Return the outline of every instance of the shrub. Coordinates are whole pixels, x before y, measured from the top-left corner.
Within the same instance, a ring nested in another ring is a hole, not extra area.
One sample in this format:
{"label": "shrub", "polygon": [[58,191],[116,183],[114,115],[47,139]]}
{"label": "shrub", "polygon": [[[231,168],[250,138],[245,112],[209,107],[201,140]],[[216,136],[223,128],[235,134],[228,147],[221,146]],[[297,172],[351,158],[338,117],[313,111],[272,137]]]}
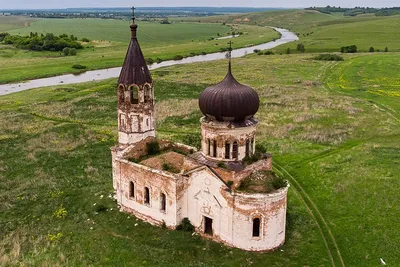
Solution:
{"label": "shrub", "polygon": [[5,38],[5,37],[9,35],[9,33],[0,33],[0,42],[2,42]]}
{"label": "shrub", "polygon": [[258,49],[254,49],[253,51],[254,53],[258,53],[262,51]]}
{"label": "shrub", "polygon": [[226,168],[226,164],[223,162],[219,162],[218,161],[217,166],[221,168]]}
{"label": "shrub", "polygon": [[201,55],[206,55],[207,53],[203,51],[202,53],[201,51]]}
{"label": "shrub", "polygon": [[166,171],[168,171],[172,168],[171,167],[168,163],[163,163],[162,165],[162,169]]}
{"label": "shrub", "polygon": [[75,56],[77,53],[76,49],[74,48],[70,48],[69,53],[70,56]]}
{"label": "shrub", "polygon": [[165,19],[161,21],[160,20],[160,24],[172,24],[167,20],[169,19]]}
{"label": "shrub", "polygon": [[162,169],[165,171],[171,172],[174,173],[179,173],[180,171],[180,170],[171,165],[167,163],[163,163],[162,165]]}
{"label": "shrub", "polygon": [[288,48],[287,47],[286,54],[291,54],[291,50],[292,49]]}
{"label": "shrub", "polygon": [[357,53],[357,46],[355,45],[351,45],[349,46],[345,46],[341,47],[341,52],[344,53]]}
{"label": "shrub", "polygon": [[89,39],[84,37],[84,38],[81,39],[82,42],[90,42],[90,40]]}
{"label": "shrub", "polygon": [[387,48],[386,46],[384,52],[389,52],[388,46]]}
{"label": "shrub", "polygon": [[149,66],[150,65],[154,63],[154,60],[151,58],[146,58],[146,62]]}
{"label": "shrub", "polygon": [[70,50],[70,48],[69,47],[65,47],[62,51],[64,56],[69,56]]}
{"label": "shrub", "polygon": [[369,49],[369,52],[375,52],[374,46],[373,48],[372,45]]}
{"label": "shrub", "polygon": [[160,147],[158,141],[153,141],[151,142],[150,142],[146,144],[147,152],[148,155],[155,155],[160,153]]}
{"label": "shrub", "polygon": [[275,54],[271,51],[269,50],[265,52],[264,51],[264,55],[271,55]]}
{"label": "shrub", "polygon": [[227,185],[230,189],[234,183],[232,180],[229,180],[227,183]]}
{"label": "shrub", "polygon": [[160,58],[156,58],[156,62],[159,63],[161,63],[163,60]]}
{"label": "shrub", "polygon": [[287,186],[287,181],[281,177],[277,176],[275,176],[275,177],[272,181],[272,186],[273,186],[275,190],[277,190],[281,188],[283,188]]}
{"label": "shrub", "polygon": [[256,152],[263,153],[267,153],[267,149],[266,146],[260,143],[256,143],[256,144],[255,148]]}
{"label": "shrub", "polygon": [[303,44],[302,43],[298,43],[300,44],[297,44],[297,51],[302,52],[302,53],[305,52],[305,48]]}
{"label": "shrub", "polygon": [[342,56],[334,54],[321,54],[313,58],[316,60],[334,61],[342,61],[344,60]]}
{"label": "shrub", "polygon": [[254,153],[252,156],[246,156],[243,158],[243,162],[247,165],[254,163],[261,159],[263,154],[259,152]]}
{"label": "shrub", "polygon": [[71,67],[74,69],[86,69],[87,67],[83,65],[77,64],[75,64]]}
{"label": "shrub", "polygon": [[184,57],[181,55],[178,55],[174,56],[173,60],[182,60]]}
{"label": "shrub", "polygon": [[189,219],[190,218],[185,217],[185,219],[184,217],[182,221],[176,228],[176,230],[179,230],[189,232],[193,232],[195,229],[193,225],[191,223]]}

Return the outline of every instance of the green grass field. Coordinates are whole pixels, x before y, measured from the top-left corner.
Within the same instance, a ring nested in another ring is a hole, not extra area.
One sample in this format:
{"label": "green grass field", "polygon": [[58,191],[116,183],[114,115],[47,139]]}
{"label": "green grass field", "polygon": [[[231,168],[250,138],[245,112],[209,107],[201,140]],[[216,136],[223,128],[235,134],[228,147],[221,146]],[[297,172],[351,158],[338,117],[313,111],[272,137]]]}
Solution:
{"label": "green grass field", "polygon": [[23,16],[0,16],[0,32],[10,31],[11,30],[20,28],[25,27],[27,27],[32,23],[36,21],[36,19],[30,18]]}
{"label": "green grass field", "polygon": [[[400,22],[400,16],[378,17],[371,15],[364,15],[353,17],[346,17],[340,13],[326,14],[315,11],[301,10],[280,10],[282,11],[265,12],[245,14],[217,16],[204,18],[189,18],[186,20],[220,23],[236,23],[254,25],[265,25],[283,27],[289,29],[298,34],[300,38],[300,42],[304,44],[306,48],[306,52],[340,52],[340,47],[356,44],[360,52],[367,52],[371,46],[382,51],[387,47],[392,51],[400,51],[400,34],[397,28]],[[273,51],[280,53],[285,52],[288,47],[295,52],[297,43],[292,43],[281,46]],[[243,21],[247,18],[248,22]]]}
{"label": "green grass field", "polygon": [[[275,169],[291,182],[288,207],[287,241],[282,248],[270,253],[250,253],[232,249],[185,233],[160,229],[138,221],[132,216],[119,212],[114,201],[108,198],[112,190],[110,146],[116,143],[117,133],[115,79],[103,82],[36,89],[0,97],[0,188],[0,265],[61,265],[214,266],[378,266],[382,257],[390,267],[398,265],[400,236],[398,195],[400,188],[400,130],[398,118],[394,114],[399,114],[398,55],[363,54],[344,57],[345,61],[337,63],[315,61],[306,55],[249,56],[233,61],[233,72],[239,81],[254,87],[260,95],[261,105],[257,116],[260,121],[257,140],[267,146],[274,156]],[[226,72],[226,60],[170,67],[153,71],[156,84],[157,136],[185,143],[189,134],[200,135],[198,96],[205,87],[221,80]],[[54,215],[63,208],[68,212],[64,219]],[[108,210],[96,213],[97,205],[104,205]]]}
{"label": "green grass field", "polygon": [[[90,19],[52,19],[50,20],[38,20],[29,27],[10,31],[14,34],[28,34],[32,31],[44,33],[48,32],[73,34],[81,38],[86,37],[93,41],[85,45],[85,49],[79,51],[77,56],[64,57],[59,52],[37,52],[21,50],[8,46],[0,45],[0,63],[2,67],[0,74],[0,83],[5,83],[69,73],[79,72],[71,68],[74,64],[86,65],[89,70],[121,66],[126,53],[127,45],[130,39],[129,21]],[[167,60],[172,59],[177,55],[188,56],[192,53],[199,54],[203,52],[207,53],[216,52],[227,47],[228,40],[208,40],[212,38],[216,38],[218,33],[222,36],[226,36],[231,31],[231,27],[215,24],[183,23],[175,23],[168,25],[164,25],[157,23],[139,22],[138,36],[143,52],[147,58]],[[254,26],[242,25],[234,28],[235,31],[243,31],[244,35],[235,39],[233,47],[236,48],[263,43],[279,37],[278,33],[271,29]]]}
{"label": "green grass field", "polygon": [[[30,24],[30,26],[9,31],[10,34],[27,35],[31,32],[46,33],[53,33],[57,35],[65,33],[69,35],[72,34],[79,38],[85,37],[91,40],[108,41],[113,41],[125,43],[129,43],[130,39],[130,33],[129,29],[130,21],[116,20],[92,19],[40,19]],[[187,42],[193,40],[206,39],[210,37],[216,37],[218,33],[225,34],[229,31],[229,27],[221,25],[207,24],[180,23],[172,24],[163,24],[157,23],[139,22],[139,26],[138,37],[144,46],[150,45],[157,46],[168,44],[176,44],[178,40],[182,42]]]}

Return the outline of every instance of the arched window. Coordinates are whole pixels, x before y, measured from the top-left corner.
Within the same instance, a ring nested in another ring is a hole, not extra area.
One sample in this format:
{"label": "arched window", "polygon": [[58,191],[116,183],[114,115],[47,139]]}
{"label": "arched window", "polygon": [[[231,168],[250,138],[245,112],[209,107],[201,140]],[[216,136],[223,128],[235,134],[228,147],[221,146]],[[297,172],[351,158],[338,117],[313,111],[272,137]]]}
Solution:
{"label": "arched window", "polygon": [[258,218],[254,218],[253,221],[253,229],[252,236],[255,237],[259,237],[260,235],[260,219]]}
{"label": "arched window", "polygon": [[245,152],[247,157],[251,156],[250,155],[250,140],[246,140],[246,146],[245,151],[247,152]]}
{"label": "arched window", "polygon": [[118,89],[118,92],[119,102],[122,103],[125,101],[125,94],[124,96],[125,92],[124,88],[121,84]]}
{"label": "arched window", "polygon": [[233,148],[232,155],[233,159],[236,159],[237,161],[238,157],[238,143],[235,141],[233,144]]}
{"label": "arched window", "polygon": [[133,182],[130,182],[129,187],[129,198],[134,198],[135,196],[135,187]]}
{"label": "arched window", "polygon": [[129,89],[130,96],[130,100],[131,104],[138,104],[138,88],[135,86],[130,86]]}
{"label": "arched window", "polygon": [[217,157],[217,143],[215,139],[213,142],[213,157]]}
{"label": "arched window", "polygon": [[230,144],[231,143],[227,142],[225,144],[225,159],[230,159]]}
{"label": "arched window", "polygon": [[145,85],[144,88],[144,102],[147,103],[145,102],[150,102],[152,95],[152,91],[150,86],[149,85]]}
{"label": "arched window", "polygon": [[160,200],[161,208],[160,208],[162,212],[165,212],[166,210],[166,195],[163,193],[161,193]]}
{"label": "arched window", "polygon": [[207,139],[207,147],[208,145],[207,151],[207,155],[210,155],[211,153],[211,143],[210,139]]}
{"label": "arched window", "polygon": [[144,203],[146,204],[150,204],[150,192],[148,187],[145,187],[144,190]]}

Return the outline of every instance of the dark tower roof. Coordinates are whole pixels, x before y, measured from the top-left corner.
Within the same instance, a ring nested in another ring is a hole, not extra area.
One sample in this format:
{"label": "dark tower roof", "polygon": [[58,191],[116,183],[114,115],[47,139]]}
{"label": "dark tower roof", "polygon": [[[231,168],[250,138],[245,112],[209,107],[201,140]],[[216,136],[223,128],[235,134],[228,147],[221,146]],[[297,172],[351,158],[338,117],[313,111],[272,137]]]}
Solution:
{"label": "dark tower roof", "polygon": [[234,77],[231,70],[231,61],[229,63],[228,73],[222,81],[216,85],[207,88],[200,94],[199,103],[200,109],[204,115],[213,120],[222,121],[241,121],[249,119],[255,115],[259,108],[259,96],[255,90],[245,85],[240,84]]}
{"label": "dark tower roof", "polygon": [[148,83],[152,83],[152,80],[150,72],[148,68],[139,44],[137,38],[137,29],[138,27],[135,23],[135,18],[134,15],[132,19],[133,21],[130,26],[131,30],[131,39],[122,69],[119,78],[118,83],[128,86],[132,84],[141,85]]}

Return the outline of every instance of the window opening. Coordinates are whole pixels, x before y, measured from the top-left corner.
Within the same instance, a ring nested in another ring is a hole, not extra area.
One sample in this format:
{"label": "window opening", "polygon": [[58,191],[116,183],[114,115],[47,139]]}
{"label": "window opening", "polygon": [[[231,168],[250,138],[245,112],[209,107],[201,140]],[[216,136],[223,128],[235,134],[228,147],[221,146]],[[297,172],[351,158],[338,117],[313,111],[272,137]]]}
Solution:
{"label": "window opening", "polygon": [[259,237],[260,235],[260,219],[258,218],[254,218],[253,221],[253,237]]}
{"label": "window opening", "polygon": [[166,210],[166,195],[163,193],[161,193],[161,211],[165,212]]}
{"label": "window opening", "polygon": [[145,187],[144,196],[144,203],[146,204],[150,204],[150,195],[149,188],[147,187]]}
{"label": "window opening", "polygon": [[235,141],[233,144],[233,151],[232,155],[233,153],[232,157],[235,159],[238,159],[238,143]]}
{"label": "window opening", "polygon": [[227,142],[225,145],[225,159],[230,159],[230,144]]}

